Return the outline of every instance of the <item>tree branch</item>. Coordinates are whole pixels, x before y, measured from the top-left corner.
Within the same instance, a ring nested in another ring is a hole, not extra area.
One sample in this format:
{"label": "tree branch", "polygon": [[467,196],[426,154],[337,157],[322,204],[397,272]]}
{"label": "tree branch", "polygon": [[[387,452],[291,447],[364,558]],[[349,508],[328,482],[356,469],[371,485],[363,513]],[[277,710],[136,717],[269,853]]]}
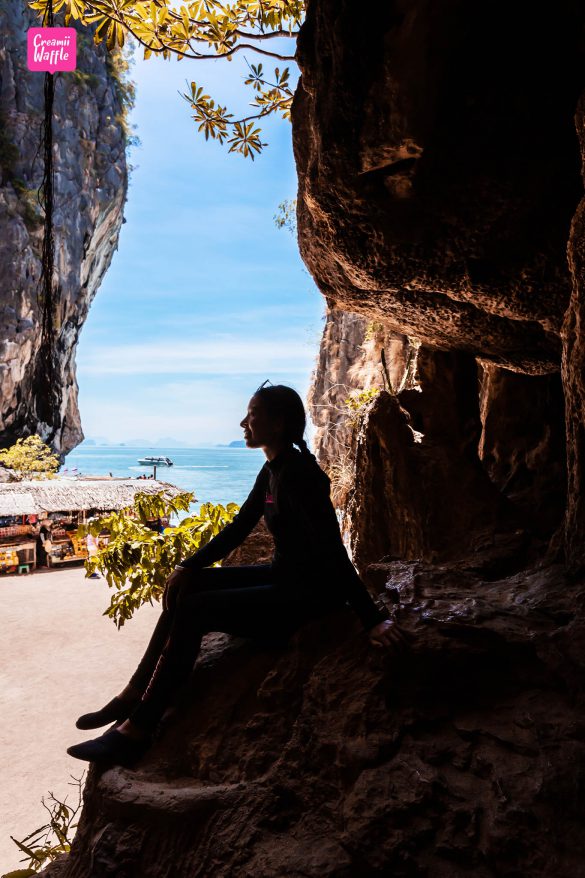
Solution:
{"label": "tree branch", "polygon": [[258,34],[242,31],[237,28],[234,32],[240,36],[257,40],[269,40],[274,38],[285,37],[295,38],[301,32],[297,31],[290,32],[283,30],[275,31],[268,34]]}
{"label": "tree branch", "polygon": [[[183,51],[179,48],[175,48],[163,42],[162,38],[157,35],[157,38],[161,45],[158,48],[147,44],[144,40],[139,37],[124,18],[122,19],[108,13],[99,11],[104,17],[119,24],[123,27],[143,46],[152,52],[161,52],[168,51],[186,58],[193,60],[215,60],[230,57],[242,49],[248,49],[259,54],[275,58],[279,60],[288,60],[295,61],[295,56],[283,55],[265,50],[250,44],[240,43],[227,51],[222,53],[208,54],[197,53],[195,54]],[[198,41],[205,42],[204,37]]]}
{"label": "tree branch", "polygon": [[227,52],[218,54],[209,55],[205,54],[191,55],[184,55],[187,57],[197,59],[215,59],[227,57],[234,54],[242,49],[249,49],[259,54],[274,58],[280,60],[289,61],[295,61],[295,55],[283,55],[265,50],[253,45],[244,43],[239,43]]}
{"label": "tree branch", "polygon": [[241,124],[248,122],[252,120],[261,118],[268,115],[276,110],[280,107],[289,103],[285,100],[277,102],[269,109],[264,110],[257,114],[248,116],[239,120],[231,121],[228,124],[232,125]]}

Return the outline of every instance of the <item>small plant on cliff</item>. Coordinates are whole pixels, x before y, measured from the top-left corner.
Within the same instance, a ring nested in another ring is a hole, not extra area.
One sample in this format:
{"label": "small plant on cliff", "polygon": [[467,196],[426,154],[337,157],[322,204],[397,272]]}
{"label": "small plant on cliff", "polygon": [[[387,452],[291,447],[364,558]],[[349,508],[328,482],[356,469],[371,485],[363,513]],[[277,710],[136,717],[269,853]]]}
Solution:
{"label": "small plant on cliff", "polygon": [[297,229],[297,219],[296,215],[297,199],[285,200],[278,205],[277,213],[273,217],[276,227],[280,229],[284,228],[288,230],[291,234],[296,235]]}
{"label": "small plant on cliff", "polygon": [[[266,58],[295,61],[292,53],[275,51],[274,41],[296,37],[305,12],[305,0],[237,0],[229,5],[217,0],[197,0],[177,5],[171,0],[155,0],[151,3],[136,0],[51,0],[54,13],[64,11],[65,25],[73,19],[85,25],[95,25],[94,40],[98,44],[105,39],[108,50],[114,51],[123,47],[127,35],[131,35],[144,49],[144,59],[156,53],[166,59],[172,58],[199,60],[223,58],[230,61],[237,52],[244,50]],[[275,113],[289,119],[293,95],[289,68],[275,68],[272,74],[264,73],[263,64],[250,64],[245,84],[253,90],[252,112],[237,118],[223,106],[211,98],[197,82],[191,81],[188,92],[182,95],[190,105],[199,131],[221,143],[227,142],[230,152],[236,152],[252,159],[267,145],[261,141],[261,130],[254,121]],[[50,0],[29,0],[29,5],[44,21]]]}
{"label": "small plant on cliff", "polygon": [[51,862],[61,855],[69,852],[75,829],[77,825],[74,821],[81,807],[84,775],[79,778],[72,777],[74,783],[69,784],[77,788],[77,801],[74,807],[67,804],[67,797],[62,801],[49,791],[48,802],[42,797],[41,803],[49,815],[49,822],[38,828],[21,840],[17,840],[14,836],[10,836],[12,840],[25,856],[22,861],[26,863],[26,867],[4,874],[1,878],[23,878],[36,874],[47,862]]}
{"label": "small plant on cliff", "polygon": [[2,183],[10,182],[14,179],[15,171],[15,166],[20,156],[18,148],[9,137],[7,133],[7,126],[5,114],[0,111],[0,169],[2,173],[0,179]]}
{"label": "small plant on cliff", "polygon": [[379,388],[370,388],[365,390],[355,391],[346,398],[345,403],[349,421],[352,426],[356,426],[359,420],[360,415],[367,404],[377,397],[380,392]]}
{"label": "small plant on cliff", "polygon": [[366,326],[364,337],[364,341],[370,341],[375,340],[378,335],[384,330],[384,326],[382,323],[375,321],[370,321]]}
{"label": "small plant on cliff", "polygon": [[107,57],[107,69],[115,88],[120,102],[121,110],[116,116],[116,120],[120,126],[124,135],[127,147],[136,147],[141,145],[140,138],[131,132],[136,129],[136,125],[130,125],[129,118],[131,112],[135,105],[136,97],[136,87],[130,76],[130,72],[134,59],[134,43],[129,43],[123,48],[118,47],[111,51]]}
{"label": "small plant on cliff", "polygon": [[161,598],[166,580],[177,563],[203,546],[232,521],[239,508],[234,502],[226,505],[206,503],[201,505],[199,513],[185,518],[177,526],[167,527],[162,534],[151,529],[150,523],[162,519],[167,519],[181,511],[187,511],[195,496],[187,491],[171,499],[163,491],[153,495],[137,494],[130,515],[124,510],[94,519],[79,529],[79,536],[90,534],[97,537],[104,531],[110,534],[108,545],[84,563],[89,574],[99,571],[104,575],[109,587],[115,590],[109,606],[103,614],[113,618],[119,629],[141,605]]}
{"label": "small plant on cliff", "polygon": [[16,443],[8,449],[0,450],[0,464],[11,471],[14,479],[19,480],[26,477],[39,478],[52,478],[59,467],[59,461],[48,446],[44,443],[38,435],[32,435],[23,439],[18,439]]}

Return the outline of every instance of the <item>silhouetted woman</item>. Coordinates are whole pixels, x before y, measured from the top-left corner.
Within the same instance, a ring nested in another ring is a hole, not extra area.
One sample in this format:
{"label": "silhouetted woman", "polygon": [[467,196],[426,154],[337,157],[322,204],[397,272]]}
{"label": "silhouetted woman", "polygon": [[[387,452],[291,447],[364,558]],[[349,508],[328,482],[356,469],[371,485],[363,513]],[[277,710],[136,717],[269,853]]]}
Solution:
{"label": "silhouetted woman", "polygon": [[[399,646],[404,638],[400,629],[377,608],[350,561],[341,538],[338,521],[330,499],[330,481],[308,449],[303,437],[306,424],[303,402],[295,390],[282,385],[262,386],[254,393],[241,424],[248,448],[262,448],[267,458],[256,479],[253,489],[232,522],[194,555],[182,561],[167,580],[161,614],[145,654],[126,688],[100,711],[84,715],[77,722],[77,728],[92,729],[118,720],[120,724],[100,737],[68,748],[69,755],[90,761],[130,762],[146,750],[153,732],[178,688],[189,678],[205,632],[221,632],[283,642],[307,620],[325,615],[348,601],[361,620],[373,644],[383,647]],[[225,557],[245,539],[263,515],[275,542],[275,551],[271,564],[224,567],[208,566]]]}

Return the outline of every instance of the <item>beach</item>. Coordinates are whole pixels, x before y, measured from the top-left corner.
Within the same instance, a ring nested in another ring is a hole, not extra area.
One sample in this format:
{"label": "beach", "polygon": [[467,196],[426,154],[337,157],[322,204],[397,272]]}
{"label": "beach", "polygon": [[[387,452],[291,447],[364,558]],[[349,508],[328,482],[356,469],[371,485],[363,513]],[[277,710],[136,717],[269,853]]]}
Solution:
{"label": "beach", "polygon": [[141,656],[159,612],[159,606],[144,606],[119,632],[110,619],[102,615],[109,602],[109,590],[104,579],[86,579],[83,566],[15,576],[1,576],[0,583],[2,594],[3,636],[0,642],[0,700],[2,715],[0,742],[2,783],[0,787],[0,874],[18,867],[22,856],[10,838],[10,834],[20,839],[46,822],[47,814],[40,800],[51,791],[60,799],[68,794],[70,803],[76,802],[76,790],[68,785],[72,775],[79,778],[89,765],[66,755],[66,749],[69,745],[101,733],[78,731],[74,721],[82,713],[99,708],[123,687]]}

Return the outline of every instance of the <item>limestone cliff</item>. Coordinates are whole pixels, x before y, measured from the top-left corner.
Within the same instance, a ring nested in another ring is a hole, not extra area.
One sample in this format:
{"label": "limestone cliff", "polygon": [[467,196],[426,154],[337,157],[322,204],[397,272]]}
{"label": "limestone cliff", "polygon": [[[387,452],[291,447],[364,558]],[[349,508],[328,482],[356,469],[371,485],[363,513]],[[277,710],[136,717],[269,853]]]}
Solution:
{"label": "limestone cliff", "polygon": [[319,356],[308,399],[312,420],[316,427],[314,442],[316,452],[322,465],[335,461],[338,457],[337,445],[349,443],[349,432],[347,399],[363,390],[382,389],[402,390],[409,380],[409,367],[415,358],[416,346],[404,336],[386,330],[382,324],[368,321],[356,314],[328,306],[319,352]]}
{"label": "limestone cliff", "polygon": [[357,314],[328,306],[320,345],[318,361],[313,375],[308,401],[311,418],[316,428],[313,444],[320,463],[331,477],[336,501],[341,504],[351,479],[355,450],[355,426],[361,405],[366,401],[368,392],[385,389],[396,392],[413,385],[418,345],[416,341],[386,329],[382,324],[367,320]]}
{"label": "limestone cliff", "polygon": [[123,110],[121,92],[115,71],[106,61],[105,49],[93,46],[87,34],[78,33],[78,70],[56,75],[54,122],[56,276],[60,289],[57,316],[57,399],[49,418],[43,418],[34,376],[40,340],[38,291],[43,216],[36,200],[43,173],[42,155],[39,151],[40,127],[43,111],[43,74],[30,72],[26,66],[26,29],[37,21],[21,0],[7,0],[0,7],[0,444],[5,447],[23,435],[37,433],[62,455],[83,439],[77,403],[75,354],[78,338],[92,301],[117,246],[127,188],[126,143],[121,117]]}

